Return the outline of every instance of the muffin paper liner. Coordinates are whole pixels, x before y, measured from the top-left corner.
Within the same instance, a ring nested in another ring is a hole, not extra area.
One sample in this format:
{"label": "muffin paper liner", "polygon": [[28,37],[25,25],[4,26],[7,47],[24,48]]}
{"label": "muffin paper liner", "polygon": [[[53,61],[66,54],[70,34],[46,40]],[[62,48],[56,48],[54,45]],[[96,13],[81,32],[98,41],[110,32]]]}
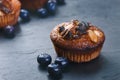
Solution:
{"label": "muffin paper liner", "polygon": [[75,50],[68,50],[60,48],[54,45],[55,50],[57,54],[57,55],[61,57],[61,56],[64,57],[65,57],[70,60],[70,61],[79,63],[82,62],[88,62],[98,57],[100,53],[102,46],[103,45],[98,46],[95,48],[89,50],[89,51]]}

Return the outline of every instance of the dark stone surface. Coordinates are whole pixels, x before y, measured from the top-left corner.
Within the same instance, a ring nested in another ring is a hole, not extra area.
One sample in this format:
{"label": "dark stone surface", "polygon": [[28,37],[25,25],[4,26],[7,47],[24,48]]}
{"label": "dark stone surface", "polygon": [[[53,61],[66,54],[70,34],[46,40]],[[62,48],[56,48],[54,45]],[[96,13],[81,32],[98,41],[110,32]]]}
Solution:
{"label": "dark stone surface", "polygon": [[88,21],[98,26],[105,32],[106,36],[106,40],[103,48],[101,52],[101,56],[97,59],[89,63],[81,64],[70,64],[70,70],[67,72],[63,74],[63,78],[60,79],[63,80],[120,80],[120,43],[119,45],[120,37],[120,0],[66,0],[66,5],[58,7],[57,14],[54,16],[48,16],[50,17],[43,19],[35,17],[37,16],[32,17],[32,20],[28,23],[20,24],[20,27],[17,27],[17,34],[15,38],[13,39],[7,39],[0,35],[0,80],[53,80],[48,77],[48,74],[46,70],[40,69],[38,64],[36,60],[37,55],[44,52],[49,53],[52,57],[54,62],[56,55],[49,37],[50,32],[53,28],[56,25],[62,22],[71,20],[72,19],[76,19]]}

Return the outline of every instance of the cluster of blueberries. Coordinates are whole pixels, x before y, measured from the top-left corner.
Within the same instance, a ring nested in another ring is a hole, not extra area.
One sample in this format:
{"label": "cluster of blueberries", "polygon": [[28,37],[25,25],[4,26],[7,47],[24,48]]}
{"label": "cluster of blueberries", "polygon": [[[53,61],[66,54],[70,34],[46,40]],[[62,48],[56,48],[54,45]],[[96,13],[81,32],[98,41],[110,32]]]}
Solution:
{"label": "cluster of blueberries", "polygon": [[[56,4],[61,5],[65,4],[65,1],[63,0],[48,0],[47,5],[46,3],[45,7],[38,9],[36,12],[39,17],[44,18],[48,16],[50,13],[51,15],[55,14],[57,6],[58,5]],[[30,15],[29,11],[25,9],[21,9],[20,14],[21,19],[24,21],[29,21],[30,19]]]}
{"label": "cluster of blueberries", "polygon": [[[50,14],[52,14],[50,15],[55,14],[57,6],[58,5],[56,4],[61,5],[65,4],[65,0],[48,0],[48,1],[45,7],[38,9],[37,12],[38,16],[42,17],[43,18],[47,17],[49,13]],[[4,32],[5,37],[9,38],[13,38],[15,35],[15,30],[14,26],[11,26],[10,25],[6,26],[6,27],[2,29],[3,34]],[[21,9],[20,14],[20,18],[21,18],[23,22],[28,22],[30,19],[30,15],[29,11],[25,9]]]}
{"label": "cluster of blueberries", "polygon": [[55,63],[51,63],[52,61],[52,59],[50,55],[45,53],[43,54],[38,55],[37,60],[38,64],[39,62],[40,67],[48,68],[47,69],[47,70],[49,74],[50,77],[57,78],[61,78],[62,74],[62,72],[63,72],[68,68],[69,62],[66,58],[62,57],[57,57],[54,62]]}

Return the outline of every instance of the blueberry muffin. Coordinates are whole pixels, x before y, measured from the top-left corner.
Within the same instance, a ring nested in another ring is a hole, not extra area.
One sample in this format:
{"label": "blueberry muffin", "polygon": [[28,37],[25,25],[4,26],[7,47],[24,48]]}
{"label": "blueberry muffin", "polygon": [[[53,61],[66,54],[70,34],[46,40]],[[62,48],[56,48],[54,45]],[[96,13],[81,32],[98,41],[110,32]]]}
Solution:
{"label": "blueberry muffin", "polygon": [[20,0],[22,4],[22,8],[30,10],[36,10],[44,6],[45,4],[48,0]]}
{"label": "blueberry muffin", "polygon": [[54,28],[50,34],[51,41],[52,41],[56,52],[58,56],[60,56],[68,58],[70,61],[79,63],[82,62],[88,62],[98,57],[99,55],[105,40],[105,36],[103,31],[95,26],[89,23],[83,21],[73,20],[69,22],[65,22],[58,25]]}
{"label": "blueberry muffin", "polygon": [[21,3],[17,0],[0,0],[0,28],[3,27],[7,26],[8,25],[12,25],[16,24],[16,23],[18,20],[19,15],[21,6]]}

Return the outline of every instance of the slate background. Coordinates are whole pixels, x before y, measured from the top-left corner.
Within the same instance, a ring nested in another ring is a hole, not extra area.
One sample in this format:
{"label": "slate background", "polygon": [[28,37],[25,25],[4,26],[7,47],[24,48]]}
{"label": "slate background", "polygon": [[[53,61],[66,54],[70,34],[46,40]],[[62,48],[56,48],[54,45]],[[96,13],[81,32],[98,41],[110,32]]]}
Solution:
{"label": "slate background", "polygon": [[49,37],[50,32],[53,28],[56,25],[60,23],[65,21],[69,21],[72,19],[76,19],[88,21],[98,26],[104,31],[106,36],[106,40],[100,56],[99,58],[91,62],[83,64],[70,64],[70,68],[68,72],[64,73],[62,78],[59,80],[120,80],[120,43],[119,45],[120,37],[120,8],[120,0],[66,0],[66,5],[58,7],[57,14],[54,16],[50,16],[47,18],[43,19],[39,18],[36,16],[32,16],[32,20],[28,23],[24,23],[24,24],[20,23],[20,26],[15,29],[17,29],[17,33],[15,38],[13,39],[7,39],[2,36],[2,34],[0,34],[0,80],[53,80],[48,77],[48,74],[46,70],[44,70],[40,69],[36,60],[37,55],[41,53],[48,53],[52,56],[53,60],[53,62],[56,57],[56,55]]}

